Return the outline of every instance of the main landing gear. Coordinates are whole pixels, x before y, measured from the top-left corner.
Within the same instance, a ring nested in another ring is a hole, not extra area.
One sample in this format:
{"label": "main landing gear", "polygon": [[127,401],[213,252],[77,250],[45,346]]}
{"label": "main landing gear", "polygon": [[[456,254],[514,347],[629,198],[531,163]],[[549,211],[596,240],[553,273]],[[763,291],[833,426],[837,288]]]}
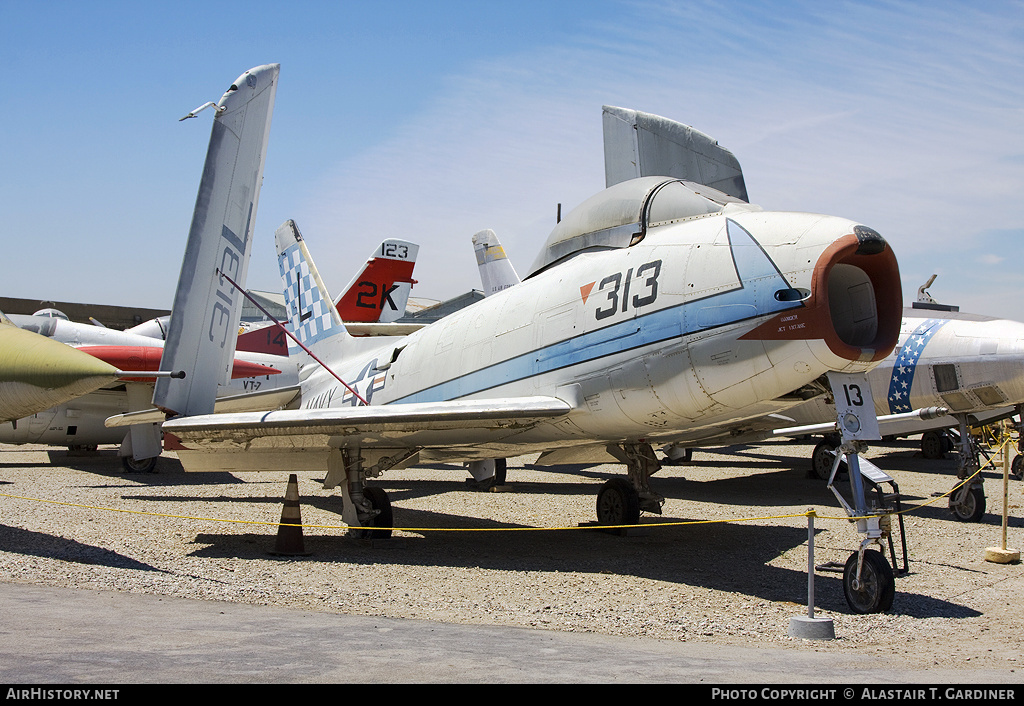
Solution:
{"label": "main landing gear", "polygon": [[[967,414],[959,413],[954,415],[959,424],[959,433],[957,478],[963,484],[952,493],[949,500],[949,507],[956,519],[965,522],[979,522],[984,515],[986,508],[986,500],[981,476],[978,472],[981,466],[979,458],[980,450],[969,430]],[[971,477],[969,482],[962,482]]]}
{"label": "main landing gear", "polygon": [[660,515],[665,498],[650,490],[649,483],[650,476],[660,469],[661,465],[651,445],[647,443],[629,443],[610,446],[608,451],[626,465],[628,479],[614,478],[604,484],[598,494],[596,506],[598,524],[609,526],[634,525],[638,523],[641,511],[647,511]]}
{"label": "main landing gear", "polygon": [[367,478],[379,476],[384,470],[410,463],[419,451],[412,449],[388,455],[388,451],[366,450],[357,448],[347,449],[332,449],[328,457],[328,472],[323,484],[325,489],[342,486],[342,520],[350,526],[349,535],[356,538],[373,539],[391,538],[393,523],[393,514],[391,504],[385,491],[379,487],[366,485]]}

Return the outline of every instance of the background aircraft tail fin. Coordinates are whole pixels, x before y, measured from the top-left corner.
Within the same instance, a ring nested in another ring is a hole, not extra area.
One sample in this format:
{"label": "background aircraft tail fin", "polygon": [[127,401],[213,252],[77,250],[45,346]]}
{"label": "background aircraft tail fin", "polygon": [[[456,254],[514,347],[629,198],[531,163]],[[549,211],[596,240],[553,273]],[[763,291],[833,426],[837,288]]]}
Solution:
{"label": "background aircraft tail fin", "polygon": [[153,405],[170,413],[190,415],[212,413],[218,384],[230,379],[243,296],[222,274],[228,276],[244,289],[280,65],[274,64],[253,68],[241,75],[216,104],[216,113],[171,316],[160,369],[186,371],[185,379],[158,379],[154,393]]}
{"label": "background aircraft tail fin", "polygon": [[493,230],[485,229],[473,235],[472,240],[485,297],[519,283],[521,281],[512,264],[508,259],[499,240]]}
{"label": "background aircraft tail fin", "polygon": [[336,300],[336,306],[343,321],[366,323],[392,323],[406,314],[406,307],[414,282],[412,275],[419,248],[416,244],[402,240],[388,239],[381,243],[349,285],[344,294]]}
{"label": "background aircraft tail fin", "polygon": [[603,106],[603,127],[606,179],[606,187],[634,178],[649,176],[667,176],[687,180],[713,188],[744,201],[749,202],[740,164],[731,152],[718,144],[715,139],[689,126],[652,114],[610,106]]}
{"label": "background aircraft tail fin", "polygon": [[289,328],[303,345],[310,347],[322,340],[339,335],[347,335],[347,331],[306,247],[298,228],[293,220],[288,220],[276,230],[275,239]]}
{"label": "background aircraft tail fin", "polygon": [[273,324],[239,334],[236,346],[236,350],[240,352],[251,352],[264,354],[284,356],[288,355],[287,335],[279,325],[275,323]]}

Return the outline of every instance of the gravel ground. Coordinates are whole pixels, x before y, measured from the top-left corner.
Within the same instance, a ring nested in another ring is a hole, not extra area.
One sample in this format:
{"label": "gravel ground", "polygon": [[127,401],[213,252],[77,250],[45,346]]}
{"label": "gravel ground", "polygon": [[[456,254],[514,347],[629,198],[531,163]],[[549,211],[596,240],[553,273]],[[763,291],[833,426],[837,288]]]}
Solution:
{"label": "gravel ground", "polygon": [[[624,473],[617,466],[538,468],[527,458],[510,459],[507,492],[473,492],[461,466],[432,466],[387,473],[375,482],[390,494],[398,530],[390,541],[348,539],[340,519],[340,496],[321,489],[322,474],[298,474],[306,557],[272,556],[287,478],[282,475],[185,474],[172,454],[164,454],[156,474],[124,475],[113,450],[78,456],[37,446],[0,446],[0,572],[10,582],[222,600],[343,613],[648,637],[669,640],[893,656],[905,667],[945,667],[969,683],[971,668],[1004,670],[1011,682],[1024,673],[1019,598],[1024,585],[1021,566],[985,562],[984,550],[1001,542],[1002,474],[986,473],[990,513],[977,525],[955,522],[943,498],[906,515],[910,573],[897,579],[895,604],[887,614],[853,615],[846,606],[840,573],[816,571],[816,615],[834,619],[836,641],[806,641],[787,637],[790,618],[806,614],[807,518],[785,516],[816,508],[815,563],[845,562],[860,538],[841,514],[824,483],[808,476],[810,445],[782,443],[698,451],[689,466],[663,468],[651,482],[667,499],[661,518],[644,515],[644,522],[730,521],[648,528],[626,537],[577,528],[593,520],[596,493],[604,479]],[[868,456],[897,478],[906,505],[919,506],[952,487],[955,461],[925,461],[911,442],[872,449]],[[1021,483],[1011,479],[1008,546],[1021,548]],[[439,529],[564,528],[547,531],[429,531]],[[20,496],[81,505],[61,505],[11,497]]]}

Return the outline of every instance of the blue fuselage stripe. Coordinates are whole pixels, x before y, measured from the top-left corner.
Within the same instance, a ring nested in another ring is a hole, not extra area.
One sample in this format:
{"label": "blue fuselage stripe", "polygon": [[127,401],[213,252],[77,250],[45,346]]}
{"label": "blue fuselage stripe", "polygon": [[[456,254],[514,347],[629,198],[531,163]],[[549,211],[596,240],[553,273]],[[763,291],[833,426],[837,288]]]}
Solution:
{"label": "blue fuselage stripe", "polygon": [[[393,401],[407,403],[456,399],[520,380],[572,366],[592,362],[601,358],[689,335],[802,306],[801,302],[778,302],[773,295],[780,287],[777,277],[769,277],[761,282],[745,282],[744,286],[706,298],[662,309],[543,347],[411,394]],[[712,306],[716,309],[730,306],[733,311],[755,312],[748,316],[718,322],[713,325],[700,325],[698,314]]]}

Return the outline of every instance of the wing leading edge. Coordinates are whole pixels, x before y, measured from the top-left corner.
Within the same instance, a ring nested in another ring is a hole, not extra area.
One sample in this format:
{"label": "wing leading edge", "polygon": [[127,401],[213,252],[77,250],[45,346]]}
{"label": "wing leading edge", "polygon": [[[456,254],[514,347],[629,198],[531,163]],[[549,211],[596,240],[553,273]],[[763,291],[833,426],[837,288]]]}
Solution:
{"label": "wing leading edge", "polygon": [[[201,465],[231,470],[232,456],[244,460],[244,470],[263,471],[306,468],[323,470],[324,455],[342,448],[423,450],[435,448],[442,457],[446,448],[496,445],[505,439],[528,430],[542,422],[567,415],[573,408],[569,403],[555,397],[523,397],[315,409],[287,410],[230,414],[205,415],[168,420],[163,424],[163,430],[176,436],[185,448],[178,454],[188,454],[192,451],[205,458]],[[307,451],[305,462],[296,463],[295,451]],[[240,448],[252,453],[240,456],[236,453]]]}

